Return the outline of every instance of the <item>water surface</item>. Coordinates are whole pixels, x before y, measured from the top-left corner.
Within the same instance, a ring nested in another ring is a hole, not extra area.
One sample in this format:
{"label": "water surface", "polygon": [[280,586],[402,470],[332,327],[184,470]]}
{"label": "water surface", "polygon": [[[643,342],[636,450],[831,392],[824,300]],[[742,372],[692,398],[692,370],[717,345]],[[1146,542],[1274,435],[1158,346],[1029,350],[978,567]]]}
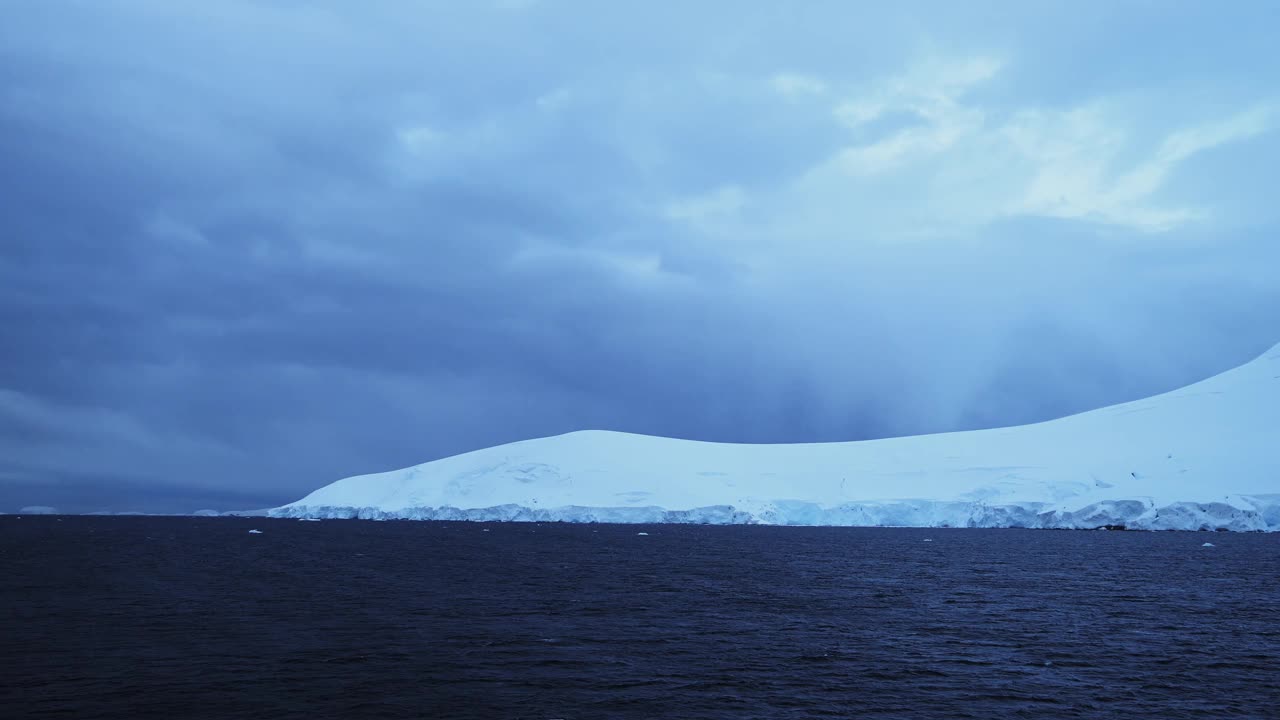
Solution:
{"label": "water surface", "polygon": [[1280,717],[1280,535],[1221,533],[496,524],[189,518],[0,517],[1,704],[7,717],[200,717],[709,718]]}

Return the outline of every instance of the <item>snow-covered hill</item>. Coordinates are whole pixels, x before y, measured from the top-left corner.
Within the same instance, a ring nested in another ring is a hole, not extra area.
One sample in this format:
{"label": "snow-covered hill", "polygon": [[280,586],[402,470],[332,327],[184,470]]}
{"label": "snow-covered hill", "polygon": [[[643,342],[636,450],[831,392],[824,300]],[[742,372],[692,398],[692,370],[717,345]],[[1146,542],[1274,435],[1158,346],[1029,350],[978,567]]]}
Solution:
{"label": "snow-covered hill", "polygon": [[708,443],[602,431],[587,431],[507,444],[395,471],[341,479],[271,513],[278,517],[446,519],[536,521],[763,523],[809,525],[1095,528],[1280,530],[1280,348],[1279,344],[1253,362],[1173,392],[1042,423],[1006,428],[846,443],[755,445]]}

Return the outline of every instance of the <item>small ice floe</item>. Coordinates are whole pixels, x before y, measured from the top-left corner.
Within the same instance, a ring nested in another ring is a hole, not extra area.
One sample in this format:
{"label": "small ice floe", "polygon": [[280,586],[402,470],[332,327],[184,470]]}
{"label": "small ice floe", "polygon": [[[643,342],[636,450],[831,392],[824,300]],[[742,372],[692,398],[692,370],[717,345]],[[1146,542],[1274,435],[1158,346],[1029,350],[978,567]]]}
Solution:
{"label": "small ice floe", "polygon": [[1201,547],[1215,547],[1214,543],[1206,542],[1204,543],[1203,543]]}
{"label": "small ice floe", "polygon": [[257,529],[251,529],[247,532],[250,534],[262,534],[262,531]]}
{"label": "small ice floe", "polygon": [[490,532],[490,529],[486,528],[484,528],[480,531],[485,532]]}
{"label": "small ice floe", "polygon": [[637,532],[636,535],[639,536],[647,536],[650,534],[646,532]]}
{"label": "small ice floe", "polygon": [[923,542],[931,542],[933,541],[932,538],[927,538],[923,539]]}

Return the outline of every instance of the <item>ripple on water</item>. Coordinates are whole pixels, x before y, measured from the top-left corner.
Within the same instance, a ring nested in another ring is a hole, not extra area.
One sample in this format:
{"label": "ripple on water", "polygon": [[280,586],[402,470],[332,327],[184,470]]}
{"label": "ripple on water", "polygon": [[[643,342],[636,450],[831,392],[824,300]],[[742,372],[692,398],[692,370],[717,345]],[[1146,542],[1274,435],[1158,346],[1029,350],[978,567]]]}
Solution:
{"label": "ripple on water", "polygon": [[0,702],[19,716],[127,717],[706,717],[1273,717],[1280,695],[1280,536],[1221,536],[1212,554],[1200,550],[1203,534],[670,526],[522,525],[350,521],[319,523],[229,518],[0,518],[0,599],[9,610],[0,658],[7,671]]}

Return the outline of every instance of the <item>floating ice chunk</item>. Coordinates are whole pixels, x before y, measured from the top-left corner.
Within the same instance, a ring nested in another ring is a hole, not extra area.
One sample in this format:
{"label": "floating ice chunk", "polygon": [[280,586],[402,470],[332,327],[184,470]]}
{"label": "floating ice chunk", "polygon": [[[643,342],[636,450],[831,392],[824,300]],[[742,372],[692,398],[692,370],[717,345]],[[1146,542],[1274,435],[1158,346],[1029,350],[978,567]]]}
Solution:
{"label": "floating ice chunk", "polygon": [[319,518],[299,518],[300,521],[313,522],[319,522],[322,520]]}
{"label": "floating ice chunk", "polygon": [[483,527],[482,532],[490,532],[490,529],[486,528],[484,528]]}
{"label": "floating ice chunk", "polygon": [[1214,543],[1206,542],[1204,543],[1203,543],[1201,547],[1215,547]]}
{"label": "floating ice chunk", "polygon": [[933,541],[932,538],[926,538],[922,541],[925,542],[931,542]]}
{"label": "floating ice chunk", "polygon": [[250,534],[262,534],[262,531],[257,529],[251,529],[247,532]]}
{"label": "floating ice chunk", "polygon": [[646,532],[637,532],[636,535],[639,536],[647,536],[650,535]]}

